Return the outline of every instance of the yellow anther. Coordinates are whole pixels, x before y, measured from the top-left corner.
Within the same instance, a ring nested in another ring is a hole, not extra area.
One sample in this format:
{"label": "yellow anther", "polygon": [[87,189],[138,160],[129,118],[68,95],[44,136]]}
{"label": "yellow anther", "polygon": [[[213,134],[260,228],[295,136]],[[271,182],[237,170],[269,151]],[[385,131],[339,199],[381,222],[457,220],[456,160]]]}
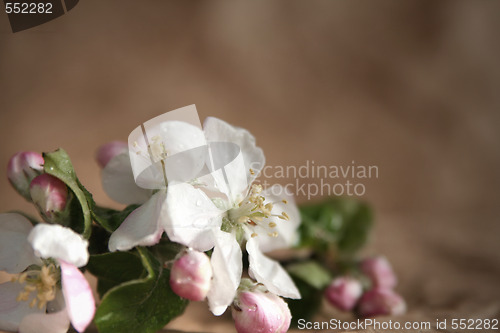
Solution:
{"label": "yellow anther", "polygon": [[284,199],[281,201],[285,204],[286,204],[289,202],[285,199]]}
{"label": "yellow anther", "polygon": [[276,238],[277,236],[278,238],[278,232],[274,232],[272,233],[268,233],[268,236]]}
{"label": "yellow anther", "polygon": [[273,228],[277,226],[276,223],[272,222],[271,222],[268,224],[270,228]]}
{"label": "yellow anther", "polygon": [[286,212],[282,212],[282,215],[278,217],[284,220],[288,220],[287,221],[290,219],[287,213]]}
{"label": "yellow anther", "polygon": [[251,168],[250,167],[249,171],[251,175],[255,175],[255,171]]}
{"label": "yellow anther", "polygon": [[257,237],[259,235],[256,233],[252,233],[251,236],[253,238]]}

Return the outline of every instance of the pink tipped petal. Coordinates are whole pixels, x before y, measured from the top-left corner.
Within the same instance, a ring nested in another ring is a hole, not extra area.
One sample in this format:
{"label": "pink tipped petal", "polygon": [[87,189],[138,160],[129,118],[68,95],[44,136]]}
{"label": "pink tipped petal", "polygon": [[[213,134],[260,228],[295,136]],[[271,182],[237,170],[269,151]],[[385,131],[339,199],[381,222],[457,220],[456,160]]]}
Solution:
{"label": "pink tipped petal", "polygon": [[235,322],[235,326],[238,333],[268,333],[266,332],[282,333],[286,332],[290,326],[291,314],[287,304],[280,297],[268,292],[264,293],[259,291],[250,292],[246,291],[240,293],[235,301],[235,306],[232,307],[232,315]]}
{"label": "pink tipped petal", "polygon": [[89,256],[87,249],[88,245],[88,241],[84,239],[78,234],[71,229],[54,224],[38,224],[33,229],[28,236],[28,240],[31,244],[37,256],[43,258],[50,258],[61,259],[78,267],[82,267],[88,262]]}
{"label": "pink tipped petal", "polygon": [[[246,173],[247,171],[247,183],[250,185],[259,174],[265,164],[265,159],[264,154],[261,148],[256,146],[256,141],[252,134],[245,129],[233,126],[217,118],[211,117],[207,117],[204,123],[203,127],[206,138],[210,142],[230,142],[236,144],[240,147],[243,157]],[[249,168],[253,170],[253,173],[249,172]]]}
{"label": "pink tipped petal", "polygon": [[362,294],[363,290],[361,283],[357,280],[353,278],[347,277],[338,277],[332,281],[325,291],[325,296],[328,301],[335,307],[343,311],[351,311],[355,306]]}
{"label": "pink tipped petal", "polygon": [[39,263],[39,259],[35,257],[33,250],[27,240],[27,236],[31,231],[33,227],[30,221],[22,215],[14,213],[7,213],[3,214],[0,214],[0,270],[13,274],[20,273],[28,266],[35,263]]}
{"label": "pink tipped petal", "polygon": [[62,286],[64,298],[68,315],[73,326],[78,332],[83,332],[91,322],[94,316],[95,310],[95,302],[91,288],[84,276],[76,266],[66,263],[63,261],[59,261],[61,266]]}
{"label": "pink tipped petal", "polygon": [[44,173],[34,178],[30,185],[30,194],[33,202],[39,209],[41,213],[51,221],[53,222],[57,221],[57,214],[62,213],[66,207],[68,196],[68,189],[65,183],[59,179],[49,174]]}
{"label": "pink tipped petal", "polygon": [[158,243],[163,232],[163,228],[161,223],[162,219],[169,218],[164,212],[164,208],[166,196],[166,192],[162,190],[154,195],[144,204],[132,212],[123,222],[120,226],[111,236],[108,244],[110,251],[125,251],[137,246],[150,246]]}
{"label": "pink tipped petal", "polygon": [[190,250],[175,261],[171,269],[170,278],[170,285],[173,291],[178,295],[184,298],[194,301],[202,301],[206,296],[210,288],[212,275],[213,275],[211,263],[209,258],[205,253]]}
{"label": "pink tipped petal", "polygon": [[24,317],[30,314],[41,312],[45,310],[39,310],[38,307],[30,308],[29,305],[29,301],[24,301],[18,302],[16,299],[19,293],[24,289],[24,285],[17,283],[7,282],[0,285],[0,330],[17,331],[20,323]]}
{"label": "pink tipped petal", "polygon": [[234,298],[241,279],[242,269],[242,254],[240,246],[233,235],[222,231],[218,231],[214,234],[215,242],[215,247],[211,259],[213,275],[212,284],[207,296],[209,303],[210,309],[214,315],[218,316],[224,313],[228,305],[230,305]]}
{"label": "pink tipped petal", "polygon": [[364,317],[372,317],[382,315],[403,315],[406,311],[406,304],[403,298],[398,294],[392,290],[388,289],[375,288],[364,293],[359,302],[358,309],[359,314]]}
{"label": "pink tipped petal", "polygon": [[298,299],[301,297],[299,292],[292,279],[279,263],[265,256],[261,251],[255,238],[251,238],[247,242],[246,248],[249,255],[249,274],[259,282],[265,285],[269,291],[280,296],[294,299]]}
{"label": "pink tipped petal", "polygon": [[102,170],[101,177],[103,188],[107,195],[112,199],[123,204],[141,204],[145,202],[153,195],[151,190],[139,187],[135,182],[128,151],[127,151],[112,158]]}
{"label": "pink tipped petal", "polygon": [[112,141],[100,146],[96,153],[96,159],[100,167],[103,168],[107,165],[112,158],[123,153],[128,152],[128,144],[123,141]]}
{"label": "pink tipped petal", "polygon": [[370,279],[374,287],[379,288],[390,289],[395,287],[397,283],[397,278],[395,274],[389,261],[385,257],[381,256],[376,257],[368,258],[361,262],[361,269]]}
{"label": "pink tipped petal", "polygon": [[10,158],[7,168],[7,177],[12,185],[18,192],[20,194],[28,200],[31,200],[29,189],[31,180],[43,172],[43,168],[44,160],[41,154],[36,152],[31,152],[19,152]]}
{"label": "pink tipped petal", "polygon": [[206,251],[210,249],[215,245],[211,236],[211,230],[220,229],[223,211],[217,208],[204,192],[188,184],[176,184],[168,186],[167,206],[166,210],[170,218],[164,226],[170,240],[187,246],[200,251]]}
{"label": "pink tipped petal", "polygon": [[54,313],[47,314],[43,313],[37,313],[28,315],[24,318],[19,326],[19,333],[65,333],[68,331],[70,323],[67,312],[64,310]]}

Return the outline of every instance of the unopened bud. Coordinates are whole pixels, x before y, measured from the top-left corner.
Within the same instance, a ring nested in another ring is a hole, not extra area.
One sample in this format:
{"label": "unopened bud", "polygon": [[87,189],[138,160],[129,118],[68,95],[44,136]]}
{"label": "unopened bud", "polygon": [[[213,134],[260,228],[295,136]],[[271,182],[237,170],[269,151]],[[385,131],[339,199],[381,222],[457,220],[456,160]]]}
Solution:
{"label": "unopened bud", "polygon": [[353,309],[358,301],[362,294],[363,290],[361,282],[353,278],[347,277],[338,277],[332,281],[325,291],[325,296],[329,303],[335,307],[343,311],[349,311]]}
{"label": "unopened bud", "polygon": [[381,315],[400,315],[405,313],[406,309],[406,305],[403,298],[392,290],[388,289],[375,288],[364,293],[360,300],[358,308],[359,314],[364,317],[371,317]]}
{"label": "unopened bud", "polygon": [[31,200],[30,193],[30,184],[32,180],[43,172],[43,168],[44,160],[41,154],[29,151],[27,152],[19,152],[12,156],[8,163],[7,174],[9,181],[19,194],[28,200]]}
{"label": "unopened bud", "polygon": [[107,165],[112,158],[127,151],[128,151],[128,145],[126,142],[118,141],[113,141],[103,145],[98,148],[96,155],[96,159],[100,167],[103,168]]}
{"label": "unopened bud", "polygon": [[181,297],[194,301],[199,301],[204,300],[209,290],[212,276],[212,269],[209,257],[204,253],[190,250],[174,262],[170,274],[170,286],[175,293]]}
{"label": "unopened bud", "polygon": [[255,291],[244,291],[239,293],[232,306],[232,316],[235,322],[235,327],[238,333],[246,333],[271,332],[282,333],[287,332],[291,321],[291,314],[288,306],[283,299],[268,291],[253,290]]}
{"label": "unopened bud", "polygon": [[68,200],[68,189],[64,182],[49,174],[41,174],[33,179],[30,186],[30,191],[31,197],[34,203],[38,208],[43,216],[50,222],[57,222],[64,212],[66,208]]}
{"label": "unopened bud", "polygon": [[367,275],[370,279],[374,288],[381,288],[390,289],[395,287],[397,283],[397,278],[388,260],[385,257],[379,256],[375,257],[366,259],[361,262],[361,269],[363,273]]}

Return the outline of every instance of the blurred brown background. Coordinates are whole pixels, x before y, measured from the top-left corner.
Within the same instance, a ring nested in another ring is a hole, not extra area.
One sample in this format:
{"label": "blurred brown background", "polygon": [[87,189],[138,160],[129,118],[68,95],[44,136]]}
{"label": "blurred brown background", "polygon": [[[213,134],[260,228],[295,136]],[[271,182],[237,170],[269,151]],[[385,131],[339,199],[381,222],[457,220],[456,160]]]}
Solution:
{"label": "blurred brown background", "polygon": [[[405,319],[468,318],[500,318],[499,194],[500,184],[500,2],[489,1],[191,1],[83,1],[65,16],[27,31],[12,34],[5,14],[0,14],[0,174],[5,175],[8,158],[19,150],[51,151],[61,146],[69,152],[79,177],[100,203],[112,204],[101,189],[98,167],[93,158],[97,146],[113,139],[126,140],[130,131],[142,122],[167,111],[195,103],[201,117],[214,116],[250,130],[265,151],[268,165],[303,165],[307,159],[323,165],[348,165],[352,163],[379,166],[379,178],[367,181],[365,199],[373,204],[377,216],[375,236],[367,252],[387,254],[401,278],[398,290],[406,297],[410,311]],[[224,332],[233,330],[231,322],[212,320],[203,303],[189,308],[188,315],[173,322],[170,328]],[[0,177],[0,211],[32,208],[11,189],[5,177]],[[330,318],[329,308],[321,316]]]}

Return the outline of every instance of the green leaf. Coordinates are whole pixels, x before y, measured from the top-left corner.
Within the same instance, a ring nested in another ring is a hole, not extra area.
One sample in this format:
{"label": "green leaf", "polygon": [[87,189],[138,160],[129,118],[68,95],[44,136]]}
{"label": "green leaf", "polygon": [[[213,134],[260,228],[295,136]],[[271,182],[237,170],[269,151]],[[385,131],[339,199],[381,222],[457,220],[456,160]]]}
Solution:
{"label": "green leaf", "polygon": [[331,198],[323,202],[300,207],[302,222],[300,229],[301,240],[299,246],[304,247],[311,248],[320,253],[332,252],[337,252],[341,255],[351,255],[360,249],[367,241],[372,225],[372,214],[368,205],[362,202],[353,199],[341,198]]}
{"label": "green leaf", "polygon": [[139,255],[146,272],[146,277],[123,283],[109,290],[104,296],[95,316],[94,321],[100,333],[130,332],[141,333],[152,333],[158,331],[171,320],[182,313],[189,302],[180,298],[171,289],[169,283],[169,270],[165,269],[152,255],[146,248],[137,248]]}
{"label": "green leaf", "polygon": [[145,272],[140,256],[135,253],[129,252],[115,252],[96,255],[91,255],[86,267],[92,274],[98,278],[98,282],[97,289],[101,299],[108,290],[122,283],[140,278]]}
{"label": "green leaf", "polygon": [[133,204],[126,207],[123,211],[119,211],[112,209],[105,208],[94,205],[92,211],[92,215],[95,221],[109,232],[115,231],[132,211],[139,207],[140,205]]}
{"label": "green leaf", "polygon": [[324,268],[317,262],[311,260],[292,264],[287,266],[286,268],[289,273],[307,283],[311,286],[315,288],[320,290],[324,288],[331,282],[332,278],[329,272]]}
{"label": "green leaf", "polygon": [[50,153],[43,153],[44,162],[44,171],[49,174],[63,181],[73,193],[77,200],[71,200],[70,213],[66,226],[70,227],[76,232],[80,233],[84,237],[88,239],[90,237],[92,221],[91,212],[87,195],[91,194],[82,186],[77,177],[70,159],[67,153],[63,149],[59,149]]}

